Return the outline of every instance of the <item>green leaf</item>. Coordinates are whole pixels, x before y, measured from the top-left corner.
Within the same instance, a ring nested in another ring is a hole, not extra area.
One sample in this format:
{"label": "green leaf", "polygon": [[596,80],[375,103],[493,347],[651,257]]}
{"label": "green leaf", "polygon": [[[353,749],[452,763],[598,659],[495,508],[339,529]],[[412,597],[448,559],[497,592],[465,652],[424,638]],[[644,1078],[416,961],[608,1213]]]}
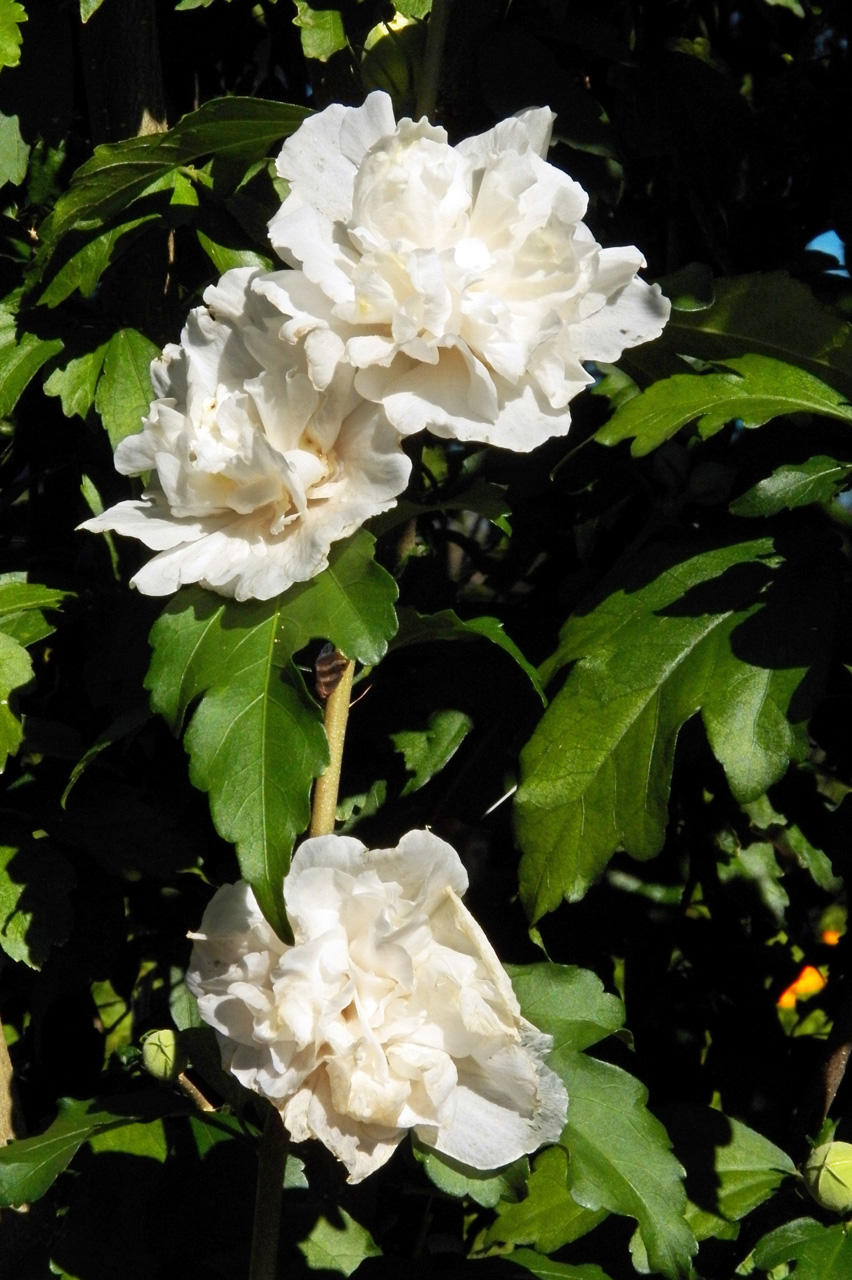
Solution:
{"label": "green leaf", "polygon": [[445,610],[433,615],[424,615],[409,607],[402,607],[398,610],[399,620],[399,630],[392,646],[393,651],[412,645],[437,641],[487,639],[508,654],[528,677],[542,701],[546,701],[539,675],[512,640],[505,634],[502,623],[494,617],[479,617],[464,622],[451,610]]}
{"label": "green leaf", "polygon": [[394,603],[397,597],[397,587],[392,577],[374,561],[373,554],[375,539],[365,529],[331,547],[328,568],[309,582],[297,584],[283,597],[286,607],[281,619],[279,634],[280,643],[296,653],[313,639],[327,639],[347,656],[365,665],[375,665],[384,657],[398,626]]}
{"label": "green leaf", "polygon": [[153,1159],[162,1165],[168,1157],[168,1143],[162,1119],[158,1119],[143,1123],[132,1122],[125,1125],[97,1130],[88,1140],[90,1149],[97,1154],[120,1153]]}
{"label": "green leaf", "polygon": [[159,221],[159,214],[152,213],[119,224],[96,236],[69,257],[51,277],[38,299],[39,304],[54,308],[76,291],[88,298],[94,291],[103,273],[114,259],[116,246],[120,241],[122,252],[137,237],[131,233],[152,222]]}
{"label": "green leaf", "polygon": [[824,1226],[812,1218],[801,1218],[785,1224],[765,1236],[757,1245],[754,1254],[756,1265],[767,1272],[785,1263],[795,1262],[795,1280],[847,1280],[852,1271],[852,1236],[843,1224]]}
{"label": "green leaf", "polygon": [[0,0],[0,67],[17,67],[20,62],[20,49],[23,39],[20,29],[20,24],[27,20],[27,15],[23,6],[14,0]]}
{"label": "green leaf", "polygon": [[563,1070],[569,1092],[569,1114],[563,1140],[569,1151],[568,1186],[574,1200],[592,1210],[602,1208],[636,1218],[652,1270],[677,1280],[697,1246],[684,1217],[686,1197],[682,1182],[683,1170],[670,1151],[670,1142],[663,1126],[646,1108],[647,1091],[639,1081],[617,1067],[577,1054]]}
{"label": "green leaf", "polygon": [[542,671],[550,678],[568,663],[576,662],[521,755],[521,782],[516,799],[517,834],[524,853],[520,873],[522,896],[534,922],[562,899],[579,900],[620,845],[640,860],[656,856],[663,844],[674,750],[681,726],[700,709],[711,746],[737,799],[748,802],[763,794],[808,747],[802,726],[811,707],[811,692],[793,702],[811,662],[818,678],[823,649],[817,633],[822,625],[830,629],[834,595],[833,560],[827,581],[810,563],[782,565],[769,539],[759,539],[680,558],[675,548],[644,551],[630,569],[629,587],[614,591],[588,612],[568,620],[556,653]]}
{"label": "green leaf", "polygon": [[43,1134],[14,1141],[0,1151],[0,1206],[16,1206],[32,1202],[42,1197],[62,1171],[66,1168],[81,1145],[97,1134],[141,1121],[146,1122],[186,1110],[179,1101],[159,1091],[128,1097],[80,1101],[68,1098],[59,1099],[57,1117]]}
{"label": "green leaf", "polygon": [[54,610],[60,607],[63,600],[69,597],[72,593],[35,583],[27,583],[25,573],[15,572],[0,575],[0,630],[23,646],[27,646],[53,633],[55,629],[44,617],[44,609]]}
{"label": "green leaf", "polygon": [[0,186],[8,182],[18,186],[24,181],[27,171],[30,148],[24,141],[20,133],[19,122],[17,115],[7,116],[0,112]]}
{"label": "green leaf", "polygon": [[608,1276],[595,1264],[572,1264],[556,1261],[527,1249],[516,1249],[508,1256],[512,1262],[523,1267],[542,1280],[609,1280]]}
{"label": "green leaf", "polygon": [[336,1210],[339,1225],[334,1224],[325,1216],[319,1217],[308,1237],[297,1246],[310,1270],[329,1271],[350,1276],[366,1258],[381,1256],[381,1251],[372,1238],[368,1230],[355,1221],[343,1208]]}
{"label": "green leaf", "polygon": [[0,302],[0,418],[8,417],[23,391],[37,371],[54,355],[62,350],[63,344],[60,339],[44,340],[31,333],[17,331],[17,310],[21,295],[19,290]]}
{"label": "green leaf", "polygon": [[768,842],[757,842],[738,850],[728,861],[717,864],[720,883],[727,884],[736,881],[745,881],[754,886],[758,896],[780,926],[783,921],[790,899],[781,883],[784,873],[776,860],[774,844]]}
{"label": "green leaf", "polygon": [[514,1200],[525,1188],[529,1171],[529,1162],[524,1156],[498,1172],[492,1172],[473,1169],[422,1144],[412,1135],[412,1149],[415,1157],[424,1169],[432,1183],[446,1194],[459,1198],[468,1197],[485,1208],[493,1208],[502,1200]]}
{"label": "green leaf", "polygon": [[11,694],[16,690],[28,684],[33,677],[32,663],[25,649],[12,637],[0,630],[0,773],[4,770],[9,756],[16,754],[22,740],[23,732],[21,721],[10,706]]}
{"label": "green leaf", "polygon": [[13,960],[22,962],[33,969],[41,969],[52,947],[60,945],[67,940],[73,923],[73,913],[68,895],[77,882],[74,872],[66,858],[43,838],[23,840],[19,846],[0,846],[0,947]]}
{"label": "green leaf", "polygon": [[235,844],[241,874],[252,886],[269,922],[285,937],[287,930],[281,891],[295,837],[308,825],[311,783],[329,760],[319,709],[309,702],[297,672],[290,665],[291,652],[277,641],[284,597],[272,601],[232,602],[195,588],[177,594],[151,631],[153,658],[146,682],[153,705],[177,733],[190,703],[203,694],[187,731],[184,746],[190,756],[190,777],[195,786],[210,793],[211,814],[221,836]]}
{"label": "green leaf", "polygon": [[655,383],[646,390],[621,404],[607,423],[593,437],[606,446],[632,438],[631,454],[642,456],[652,451],[690,422],[696,421],[703,437],[710,437],[732,420],[738,419],[747,427],[755,427],[784,414],[808,412],[851,422],[852,409],[843,395],[801,368],[761,355],[754,354],[724,361],[726,372],[679,374]]}
{"label": "green leaf", "polygon": [[196,230],[198,241],[218,272],[222,274],[233,268],[242,267],[255,267],[268,272],[273,269],[272,259],[254,250],[233,248],[219,244],[201,231]]}
{"label": "green leaf", "polygon": [[749,517],[774,515],[783,510],[830,501],[841,489],[845,488],[852,470],[852,464],[844,463],[823,455],[816,455],[801,463],[783,465],[728,505],[734,515]]}
{"label": "green leaf", "polygon": [[97,384],[102,370],[109,343],[103,343],[92,351],[71,359],[62,367],[55,368],[46,381],[43,390],[49,396],[60,396],[63,414],[69,418],[75,415],[85,419],[94,402]]}
{"label": "green leaf", "polygon": [[69,187],[39,230],[43,245],[36,260],[36,275],[42,275],[59,242],[72,230],[96,228],[134,203],[141,196],[173,186],[177,169],[212,154],[250,161],[265,155],[270,146],[293,133],[308,113],[303,108],[256,98],[231,97],[211,100],[181,119],[175,127],[166,133],[146,135],[98,146],[91,159],[77,170]]}
{"label": "green leaf", "polygon": [[[569,1155],[566,1176],[567,1189],[575,1203],[593,1212],[605,1210],[636,1218],[652,1270],[678,1280],[698,1246],[684,1218],[686,1195],[682,1182],[683,1170],[671,1152],[671,1144],[663,1126],[646,1108],[647,1092],[639,1081],[618,1068],[591,1058],[578,1050],[616,1029],[622,1017],[621,1002],[605,993],[595,974],[548,963],[508,969],[524,1016],[555,1039],[547,1062],[564,1079],[569,1095],[568,1119],[561,1140]],[[550,1183],[554,1182],[554,1157],[546,1164]]]}
{"label": "green leaf", "polygon": [[395,749],[403,754],[406,769],[415,776],[407,781],[400,793],[404,796],[419,790],[448,763],[472,728],[474,723],[468,716],[457,710],[446,709],[435,712],[430,718],[427,729],[420,731],[403,731],[390,735]]}
{"label": "green leaf", "polygon": [[101,6],[104,0],[80,0],[80,14],[82,22],[85,24]]}
{"label": "green leaf", "polygon": [[304,0],[295,0],[297,13],[293,21],[301,30],[301,43],[304,56],[325,62],[335,53],[346,47],[348,43],[340,11],[333,9],[314,9]]}
{"label": "green leaf", "polygon": [[685,1104],[678,1104],[666,1109],[663,1117],[676,1149],[690,1167],[687,1177],[687,1193],[697,1208],[690,1219],[699,1239],[718,1234],[718,1222],[737,1223],[771,1196],[786,1177],[796,1175],[795,1165],[783,1150],[749,1127],[711,1108]]}
{"label": "green leaf", "polygon": [[520,966],[506,966],[525,1015],[534,1025],[547,1030],[554,1040],[553,1053],[577,1052],[592,1046],[620,1029],[624,1021],[624,1008],[618,997],[605,992],[602,982],[592,971],[547,962]]}
{"label": "green leaf", "polygon": [[798,17],[805,18],[805,11],[799,0],[763,0],[767,5],[772,6],[782,7],[788,10]]}
{"label": "green leaf", "polygon": [[794,364],[852,398],[852,326],[818,303],[809,289],[784,271],[714,280],[714,304],[701,310],[674,311],[660,340],[653,346],[707,360],[729,362],[731,357],[755,353]]}
{"label": "green leaf", "polygon": [[536,1158],[526,1197],[516,1203],[503,1203],[497,1206],[498,1218],[487,1230],[485,1244],[504,1243],[530,1244],[543,1253],[550,1253],[588,1233],[609,1215],[606,1208],[588,1209],[577,1203],[568,1190],[568,1154],[562,1147],[551,1147]]}
{"label": "green leaf", "polygon": [[396,10],[403,16],[410,19],[423,19],[431,11],[432,5],[432,0],[399,0],[396,4]]}
{"label": "green leaf", "polygon": [[153,388],[149,372],[151,361],[160,354],[156,345],[135,329],[125,328],[117,331],[107,344],[103,360],[103,373],[96,387],[95,406],[102,419],[113,449],[127,436],[140,432],[153,397]]}
{"label": "green leaf", "polygon": [[318,706],[308,697],[291,657],[313,639],[326,638],[355,660],[371,664],[380,660],[395,627],[395,582],[372,560],[373,538],[362,529],[354,538],[333,545],[326,570],[308,583],[298,584],[276,600],[236,603],[196,588],[177,593],[150,633],[154,652],[146,683],[154,707],[178,734],[192,703],[201,698],[185,736],[193,784],[210,793],[211,814],[222,837],[235,843],[242,876],[251,884],[270,923],[286,937],[281,891],[294,839],[309,823],[311,783],[328,762],[328,749]]}

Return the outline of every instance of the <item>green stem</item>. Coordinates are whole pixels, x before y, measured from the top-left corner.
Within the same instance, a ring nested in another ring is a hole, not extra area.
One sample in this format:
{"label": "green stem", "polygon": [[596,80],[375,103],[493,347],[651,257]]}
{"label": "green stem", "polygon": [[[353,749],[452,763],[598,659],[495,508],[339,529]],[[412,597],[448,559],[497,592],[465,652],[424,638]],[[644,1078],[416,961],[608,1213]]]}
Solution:
{"label": "green stem", "polygon": [[345,735],[355,663],[348,661],[339,681],[326,701],[324,724],[329,743],[330,759],[327,769],[316,781],[314,791],[310,832],[311,837],[330,834],[334,831],[336,809]]}
{"label": "green stem", "polygon": [[426,47],[424,57],[420,87],[415,114],[417,118],[426,115],[430,120],[434,117],[438,99],[444,48],[446,39],[449,15],[452,0],[433,0],[429,18]]}
{"label": "green stem", "polygon": [[270,1105],[265,1121],[260,1147],[249,1280],[276,1280],[283,1182],[289,1141],[289,1136],[278,1111]]}

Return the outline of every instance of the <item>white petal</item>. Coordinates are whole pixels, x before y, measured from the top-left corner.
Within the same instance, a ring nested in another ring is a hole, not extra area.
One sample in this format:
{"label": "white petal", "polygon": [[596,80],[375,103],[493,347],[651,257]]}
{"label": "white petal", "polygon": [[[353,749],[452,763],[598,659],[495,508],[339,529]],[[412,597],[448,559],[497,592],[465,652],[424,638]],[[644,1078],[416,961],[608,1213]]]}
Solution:
{"label": "white petal", "polygon": [[483,168],[497,157],[507,151],[524,152],[530,150],[542,157],[546,156],[556,115],[548,108],[529,108],[503,121],[487,132],[462,141],[455,148],[476,167]]}
{"label": "white petal", "polygon": [[374,91],[358,109],[334,103],[316,116],[308,117],[294,134],[286,140],[276,162],[277,173],[289,182],[291,190],[296,196],[310,203],[328,220],[346,219],[351,209],[353,183],[357,167],[369,149],[384,134],[393,133],[395,126],[391,101],[387,94]]}
{"label": "white petal", "polygon": [[671,304],[661,291],[659,285],[649,285],[636,278],[595,313],[571,327],[571,342],[582,361],[612,362],[617,360],[624,350],[654,339],[660,335],[670,315]]}

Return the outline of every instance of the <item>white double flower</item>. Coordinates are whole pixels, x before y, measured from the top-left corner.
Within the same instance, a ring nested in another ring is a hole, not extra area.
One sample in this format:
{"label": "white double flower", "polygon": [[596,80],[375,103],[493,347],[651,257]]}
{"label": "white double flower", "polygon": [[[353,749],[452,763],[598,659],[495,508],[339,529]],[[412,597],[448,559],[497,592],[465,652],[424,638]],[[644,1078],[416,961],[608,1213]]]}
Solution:
{"label": "white double flower", "polygon": [[646,264],[636,247],[602,248],[582,220],[589,200],[581,186],[545,160],[554,116],[547,108],[529,110],[453,147],[445,131],[424,119],[395,122],[389,96],[376,91],[358,109],[335,104],[305,121],[284,145],[276,166],[291,192],[270,224],[271,243],[293,269],[266,276],[254,283],[287,316],[286,335],[305,342],[311,379],[321,389],[343,365],[357,368],[356,389],[366,399],[383,406],[391,422],[404,436],[427,428],[439,436],[527,451],[569,429],[568,402],[593,380],[583,362],[616,360],[625,349],[659,336],[671,309],[658,287],[645,284],[635,273]]}
{"label": "white double flower", "polygon": [[392,849],[368,850],[355,838],[331,835],[306,840],[296,852],[284,884],[284,899],[295,938],[292,947],[282,942],[265,921],[247,884],[224,885],[210,902],[195,941],[186,981],[205,1020],[217,1030],[225,1069],[276,1106],[295,1141],[319,1138],[348,1169],[350,1182],[359,1182],[386,1162],[409,1129],[426,1145],[476,1169],[494,1169],[559,1138],[566,1120],[567,1096],[561,1080],[543,1061],[552,1041],[522,1018],[512,986],[489,941],[460,899],[468,880],[456,851],[428,831],[411,831]]}
{"label": "white double flower", "polygon": [[411,466],[381,408],[363,401],[353,388],[353,371],[342,367],[320,392],[308,376],[303,348],[281,339],[281,314],[251,287],[260,273],[236,268],[204,293],[205,306],[191,311],[179,345],[169,345],[150,368],[157,395],[140,434],[123,439],[116,450],[115,465],[124,475],[152,474],[142,499],[122,502],[81,526],[92,531],[112,530],[135,537],[159,553],[131,580],[145,594],[160,595],[195,582],[238,600],[270,598],[324,570],[331,543],[354,532],[370,516],[390,509],[407,482]]}

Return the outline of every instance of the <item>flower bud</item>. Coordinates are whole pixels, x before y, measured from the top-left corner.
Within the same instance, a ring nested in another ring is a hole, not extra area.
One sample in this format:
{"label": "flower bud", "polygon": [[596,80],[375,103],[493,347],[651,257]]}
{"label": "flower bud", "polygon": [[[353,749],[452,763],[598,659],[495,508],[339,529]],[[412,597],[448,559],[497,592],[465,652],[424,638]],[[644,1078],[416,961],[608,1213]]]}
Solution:
{"label": "flower bud", "polygon": [[144,1039],[142,1045],[142,1060],[145,1070],[156,1079],[163,1082],[175,1082],[187,1064],[186,1054],[181,1047],[178,1034],[175,1030],[167,1028],[149,1033]]}
{"label": "flower bud", "polygon": [[813,1150],[804,1168],[804,1180],[810,1195],[823,1208],[844,1215],[852,1211],[852,1144],[844,1142],[829,1142],[818,1147]]}

